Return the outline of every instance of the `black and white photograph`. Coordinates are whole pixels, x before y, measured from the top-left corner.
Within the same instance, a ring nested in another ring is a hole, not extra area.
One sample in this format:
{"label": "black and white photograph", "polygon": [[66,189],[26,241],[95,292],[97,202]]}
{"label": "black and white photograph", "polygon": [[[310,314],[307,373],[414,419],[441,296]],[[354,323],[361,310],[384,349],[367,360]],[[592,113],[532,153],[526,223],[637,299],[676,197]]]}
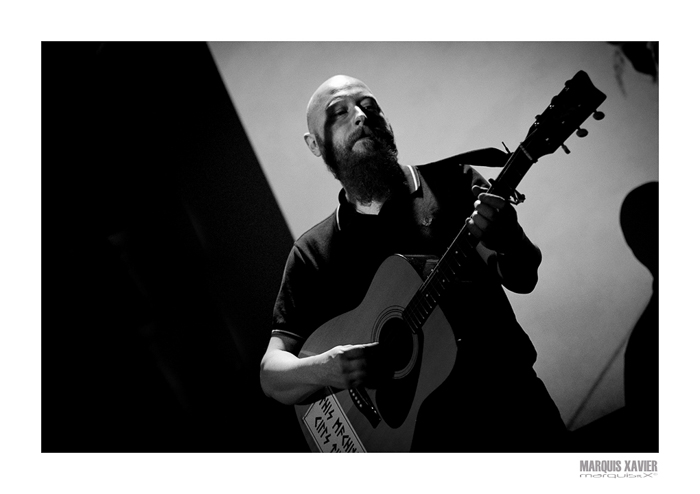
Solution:
{"label": "black and white photograph", "polygon": [[[687,464],[664,461],[670,405],[689,404],[687,389],[680,400],[669,401],[688,362],[669,355],[663,303],[673,292],[660,289],[664,219],[689,221],[690,212],[679,205],[671,218],[661,214],[660,177],[663,172],[660,101],[666,45],[658,37],[585,40],[305,40],[168,39],[48,38],[37,43],[40,69],[40,166],[40,317],[35,339],[37,402],[33,453],[40,456],[36,469],[54,473],[57,491],[136,492],[306,491],[323,485],[341,492],[368,490],[504,492],[535,478],[544,492],[569,483],[574,491],[654,491]],[[677,240],[674,256],[689,256],[684,240]],[[106,475],[118,478],[113,487],[95,487]]]}
{"label": "black and white photograph", "polygon": [[43,43],[43,178],[52,203],[44,203],[44,279],[59,300],[47,300],[43,332],[43,446],[46,451],[315,451],[552,452],[565,451],[658,452],[658,42],[468,43],[88,43]]}

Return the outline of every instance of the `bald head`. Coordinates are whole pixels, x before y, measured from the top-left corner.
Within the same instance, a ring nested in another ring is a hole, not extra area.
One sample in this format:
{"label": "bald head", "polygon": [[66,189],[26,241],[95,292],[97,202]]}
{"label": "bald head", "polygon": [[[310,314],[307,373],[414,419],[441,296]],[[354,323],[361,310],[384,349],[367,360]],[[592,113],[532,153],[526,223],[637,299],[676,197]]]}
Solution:
{"label": "bald head", "polygon": [[307,127],[310,133],[317,133],[317,126],[319,118],[325,114],[326,108],[331,99],[336,95],[343,92],[347,92],[353,89],[365,90],[370,95],[372,94],[367,85],[358,79],[350,76],[342,75],[336,75],[323,82],[316,90],[313,94],[307,106],[307,111],[306,115],[307,121]]}

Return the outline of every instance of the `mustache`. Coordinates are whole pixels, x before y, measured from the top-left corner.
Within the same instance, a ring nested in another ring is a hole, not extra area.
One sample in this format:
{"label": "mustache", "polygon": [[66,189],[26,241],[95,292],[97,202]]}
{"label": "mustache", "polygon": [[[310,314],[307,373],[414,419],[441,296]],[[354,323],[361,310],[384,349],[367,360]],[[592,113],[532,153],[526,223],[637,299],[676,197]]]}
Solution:
{"label": "mustache", "polygon": [[375,126],[370,124],[365,124],[350,135],[347,140],[350,145],[352,145],[360,139],[363,138],[369,138],[381,144],[389,144],[393,143],[393,133],[387,128],[383,128],[379,126]]}
{"label": "mustache", "polygon": [[369,137],[367,138],[376,139],[376,134],[370,129],[366,125],[359,128],[348,137],[348,143],[353,144],[362,138]]}

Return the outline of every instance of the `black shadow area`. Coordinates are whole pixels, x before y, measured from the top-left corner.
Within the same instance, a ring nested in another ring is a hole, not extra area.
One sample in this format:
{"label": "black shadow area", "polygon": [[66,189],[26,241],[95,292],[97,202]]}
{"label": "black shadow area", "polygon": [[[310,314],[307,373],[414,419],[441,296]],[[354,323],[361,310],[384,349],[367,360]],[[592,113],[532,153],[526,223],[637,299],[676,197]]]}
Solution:
{"label": "black shadow area", "polygon": [[205,43],[46,43],[42,47],[42,452],[294,451],[307,449],[295,425],[294,412],[264,397],[258,383],[258,365],[269,338],[272,307],[292,238]]}

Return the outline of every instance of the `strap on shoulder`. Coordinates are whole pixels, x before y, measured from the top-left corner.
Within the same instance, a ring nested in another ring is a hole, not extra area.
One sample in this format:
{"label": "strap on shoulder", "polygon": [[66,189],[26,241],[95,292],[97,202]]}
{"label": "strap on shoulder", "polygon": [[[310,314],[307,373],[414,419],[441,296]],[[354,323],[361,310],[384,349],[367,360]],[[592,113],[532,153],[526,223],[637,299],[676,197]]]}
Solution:
{"label": "strap on shoulder", "polygon": [[444,166],[455,165],[465,165],[502,168],[506,163],[510,154],[495,148],[484,148],[466,152],[437,161],[421,165],[420,167],[436,165]]}

